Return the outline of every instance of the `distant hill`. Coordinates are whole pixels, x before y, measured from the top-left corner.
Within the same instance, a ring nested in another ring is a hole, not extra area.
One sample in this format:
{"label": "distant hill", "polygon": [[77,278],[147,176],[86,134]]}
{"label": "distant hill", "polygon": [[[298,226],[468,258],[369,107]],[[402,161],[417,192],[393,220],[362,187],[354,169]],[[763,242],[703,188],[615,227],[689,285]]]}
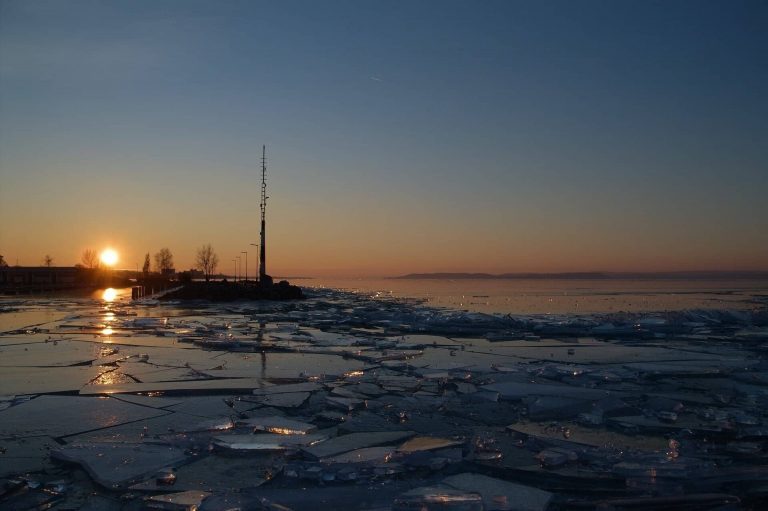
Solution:
{"label": "distant hill", "polygon": [[477,273],[415,273],[394,277],[392,279],[416,280],[421,279],[444,280],[477,279],[560,279],[583,280],[719,280],[735,279],[740,280],[768,280],[768,271],[691,271],[687,272],[577,272],[555,273],[509,273],[499,274]]}

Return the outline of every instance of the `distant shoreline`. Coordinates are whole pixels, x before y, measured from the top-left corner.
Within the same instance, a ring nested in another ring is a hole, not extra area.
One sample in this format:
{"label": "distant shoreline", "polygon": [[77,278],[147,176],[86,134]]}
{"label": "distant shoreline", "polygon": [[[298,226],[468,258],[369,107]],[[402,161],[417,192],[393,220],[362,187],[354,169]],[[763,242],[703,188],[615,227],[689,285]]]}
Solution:
{"label": "distant shoreline", "polygon": [[520,280],[524,279],[535,280],[553,279],[566,280],[759,280],[763,279],[768,280],[768,271],[692,271],[688,272],[575,272],[553,273],[509,273],[499,274],[477,273],[413,273],[389,278],[395,280]]}

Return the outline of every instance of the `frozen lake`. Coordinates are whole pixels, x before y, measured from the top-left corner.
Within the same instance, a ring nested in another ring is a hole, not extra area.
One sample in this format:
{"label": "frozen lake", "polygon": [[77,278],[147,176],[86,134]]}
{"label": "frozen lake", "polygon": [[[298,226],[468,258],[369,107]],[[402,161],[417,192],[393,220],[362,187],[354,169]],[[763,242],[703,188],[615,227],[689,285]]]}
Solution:
{"label": "frozen lake", "polygon": [[[218,509],[236,504],[247,509],[309,509],[429,509],[435,502],[454,501],[460,509],[555,509],[580,508],[651,509],[658,504],[701,509],[759,507],[768,470],[765,447],[768,400],[768,315],[760,285],[727,290],[713,285],[624,288],[605,286],[598,289],[542,282],[509,288],[511,282],[438,282],[419,288],[415,281],[356,282],[360,293],[320,288],[308,291],[309,299],[292,302],[175,303],[152,300],[133,302],[125,289],[77,297],[10,297],[0,300],[0,473],[10,490],[0,494],[0,509],[142,509]],[[488,304],[449,309],[460,291]],[[596,312],[560,310],[568,299],[590,304]],[[481,308],[500,308],[491,315]]]}

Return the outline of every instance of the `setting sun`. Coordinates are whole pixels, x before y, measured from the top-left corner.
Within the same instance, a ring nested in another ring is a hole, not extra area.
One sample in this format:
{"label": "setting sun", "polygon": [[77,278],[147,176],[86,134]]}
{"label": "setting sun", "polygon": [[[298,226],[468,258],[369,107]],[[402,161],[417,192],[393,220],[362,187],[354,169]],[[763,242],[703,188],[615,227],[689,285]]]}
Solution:
{"label": "setting sun", "polygon": [[106,249],[100,254],[100,259],[102,263],[108,266],[112,266],[117,263],[118,259],[118,255],[116,251],[112,249]]}

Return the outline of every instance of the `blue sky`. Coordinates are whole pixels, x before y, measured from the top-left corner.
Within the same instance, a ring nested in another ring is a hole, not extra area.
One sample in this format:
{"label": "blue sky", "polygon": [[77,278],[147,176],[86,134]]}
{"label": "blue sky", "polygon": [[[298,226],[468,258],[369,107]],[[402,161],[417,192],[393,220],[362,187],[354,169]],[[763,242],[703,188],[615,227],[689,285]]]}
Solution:
{"label": "blue sky", "polygon": [[0,0],[0,214],[15,221],[0,227],[0,251],[9,260],[34,265],[48,252],[60,264],[74,264],[85,247],[118,246],[127,266],[166,245],[174,251],[179,266],[190,266],[196,247],[210,241],[226,261],[257,239],[258,166],[261,144],[267,144],[270,181],[270,253],[276,271],[382,275],[410,271],[541,271],[698,269],[765,269],[768,252],[768,142],[768,3],[755,1],[447,2],[10,1]]}

